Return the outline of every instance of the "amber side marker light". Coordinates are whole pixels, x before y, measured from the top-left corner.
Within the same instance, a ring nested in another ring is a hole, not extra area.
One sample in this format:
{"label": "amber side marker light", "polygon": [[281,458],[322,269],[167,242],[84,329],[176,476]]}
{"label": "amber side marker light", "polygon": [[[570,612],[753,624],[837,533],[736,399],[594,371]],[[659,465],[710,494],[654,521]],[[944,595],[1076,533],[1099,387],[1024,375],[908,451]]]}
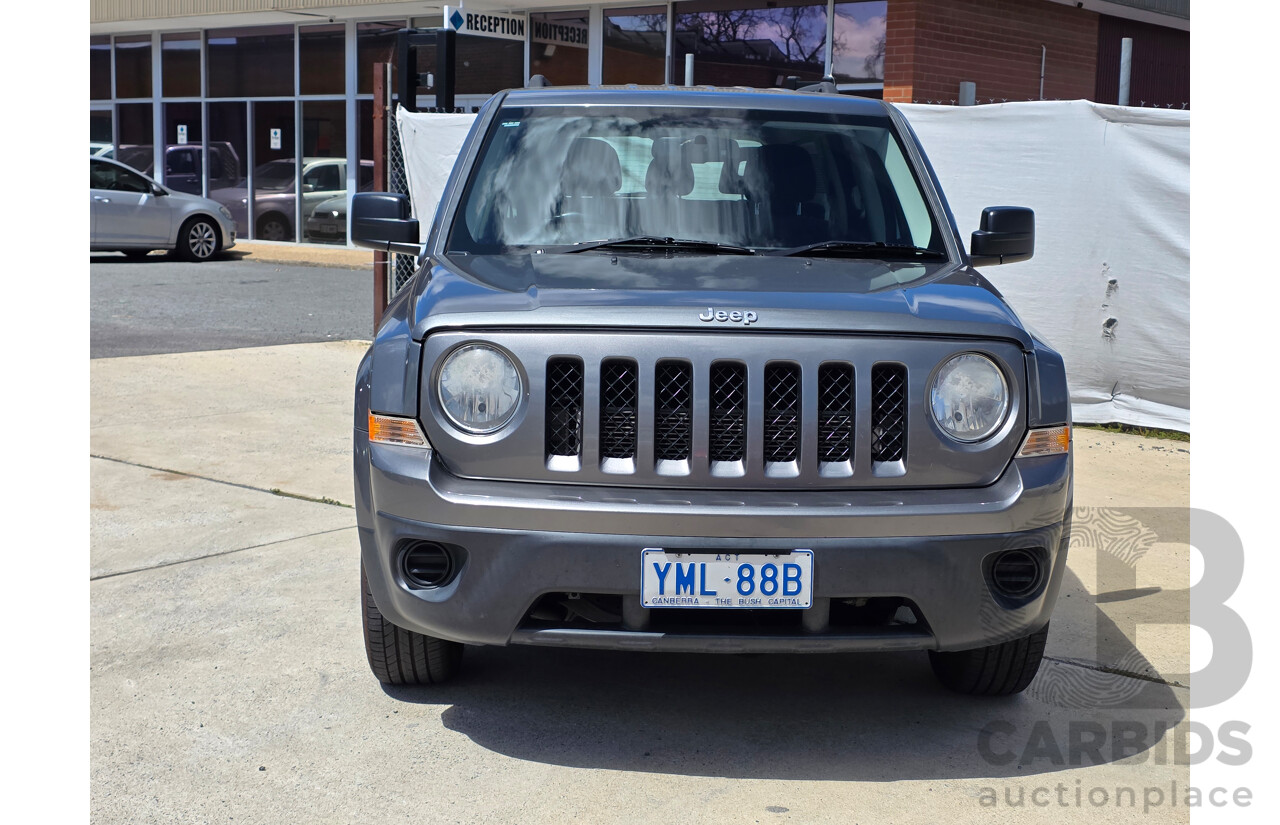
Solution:
{"label": "amber side marker light", "polygon": [[377,414],[370,412],[368,418],[369,442],[428,448],[430,445],[415,419]]}
{"label": "amber side marker light", "polygon": [[1067,453],[1070,449],[1071,437],[1071,428],[1067,426],[1054,427],[1035,429],[1029,431],[1019,452],[1017,457],[1029,457],[1051,455]]}

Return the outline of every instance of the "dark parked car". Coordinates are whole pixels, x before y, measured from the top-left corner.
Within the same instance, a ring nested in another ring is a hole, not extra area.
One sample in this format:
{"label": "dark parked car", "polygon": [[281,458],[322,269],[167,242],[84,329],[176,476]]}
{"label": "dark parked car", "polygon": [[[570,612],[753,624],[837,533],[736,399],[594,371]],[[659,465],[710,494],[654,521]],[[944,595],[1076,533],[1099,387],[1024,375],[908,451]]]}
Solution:
{"label": "dark parked car", "polygon": [[[165,147],[165,184],[169,189],[199,196],[202,192],[203,164],[203,152],[200,144],[173,144]],[[242,178],[242,173],[239,155],[230,142],[210,142],[210,191],[233,185]],[[115,158],[149,176],[154,176],[154,155],[152,145],[125,145],[120,147]]]}
{"label": "dark parked car", "polygon": [[[321,202],[312,210],[304,225],[304,239],[313,242],[324,242],[345,243],[347,234],[347,194],[344,190],[340,195]],[[373,168],[370,164],[360,166],[360,191],[369,191],[373,186]]]}
{"label": "dark parked car", "polygon": [[[890,104],[825,92],[668,89],[529,89],[498,94],[484,106],[458,157],[413,279],[395,299],[356,375],[354,466],[366,650],[374,674],[385,683],[433,683],[453,675],[466,645],[526,645],[708,653],[926,650],[941,682],[966,694],[1021,692],[1038,670],[1064,569],[1072,503],[1069,400],[1062,358],[1029,330],[976,268],[1031,258],[1035,219],[1027,208],[988,207],[966,251],[933,170],[905,118]],[[418,227],[401,196],[366,192],[352,199],[352,238],[371,248],[417,253]]]}

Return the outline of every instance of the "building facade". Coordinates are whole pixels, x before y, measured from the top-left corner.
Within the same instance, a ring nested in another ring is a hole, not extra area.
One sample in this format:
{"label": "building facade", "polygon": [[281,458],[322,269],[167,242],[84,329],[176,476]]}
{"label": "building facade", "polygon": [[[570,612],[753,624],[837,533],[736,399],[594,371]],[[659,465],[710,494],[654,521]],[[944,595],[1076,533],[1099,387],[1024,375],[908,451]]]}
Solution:
{"label": "building facade", "polygon": [[[521,86],[538,73],[555,85],[687,83],[765,87],[831,76],[841,92],[901,102],[956,102],[961,81],[975,82],[978,102],[1083,98],[1116,103],[1121,37],[1133,38],[1132,104],[1189,107],[1189,0],[687,0],[662,4],[620,3],[567,5],[557,0],[527,0],[513,7],[498,0],[460,0],[460,7],[420,2],[304,0],[92,0],[90,46],[90,151],[121,159],[177,189],[213,197],[233,210],[241,237],[272,240],[337,241],[344,239],[314,217],[344,212],[346,194],[371,185],[373,64],[394,60],[395,32],[405,27],[457,30],[456,105],[470,110],[501,89]],[[429,48],[419,55],[419,73],[435,70]],[[430,87],[419,89],[418,106],[434,105]]]}

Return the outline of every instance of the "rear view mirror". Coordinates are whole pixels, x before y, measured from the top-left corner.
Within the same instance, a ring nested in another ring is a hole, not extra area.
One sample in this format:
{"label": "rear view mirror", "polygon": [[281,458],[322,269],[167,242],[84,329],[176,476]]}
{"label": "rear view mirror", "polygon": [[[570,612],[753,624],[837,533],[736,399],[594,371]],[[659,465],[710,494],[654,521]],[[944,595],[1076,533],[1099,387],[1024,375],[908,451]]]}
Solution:
{"label": "rear view mirror", "polygon": [[355,245],[380,251],[408,254],[417,254],[422,246],[419,237],[419,222],[411,216],[410,203],[406,195],[376,192],[356,193],[352,198],[351,213],[351,237]]}
{"label": "rear view mirror", "polygon": [[997,206],[984,209],[980,221],[980,228],[972,233],[970,258],[972,266],[983,266],[1005,264],[1028,260],[1033,256],[1035,231],[1033,210],[1023,207]]}

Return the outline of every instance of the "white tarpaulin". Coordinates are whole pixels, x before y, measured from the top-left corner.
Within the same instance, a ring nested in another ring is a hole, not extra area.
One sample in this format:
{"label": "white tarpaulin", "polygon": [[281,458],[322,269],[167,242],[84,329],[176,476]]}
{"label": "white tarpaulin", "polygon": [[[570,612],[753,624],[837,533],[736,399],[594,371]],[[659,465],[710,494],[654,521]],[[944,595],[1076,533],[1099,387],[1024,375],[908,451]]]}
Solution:
{"label": "white tarpaulin", "polygon": [[1031,261],[982,269],[1027,323],[1064,355],[1077,422],[1116,422],[1189,431],[1190,350],[1190,112],[1127,108],[1078,101],[1014,103],[968,107],[901,105],[936,170],[966,244],[986,205],[1030,206],[1036,212],[1036,252]]}
{"label": "white tarpaulin", "polygon": [[475,118],[475,114],[449,114],[411,113],[402,108],[397,108],[397,119],[414,217],[419,220],[421,240],[426,240],[434,214],[459,151]]}
{"label": "white tarpaulin", "polygon": [[[1083,101],[1054,101],[964,107],[901,105],[932,161],[966,244],[985,206],[1012,205],[1033,207],[1037,217],[1036,255],[1030,262],[983,269],[1028,325],[1065,356],[1075,420],[1189,430],[1189,236],[1189,112],[1104,106]],[[424,235],[473,115],[410,114],[398,113],[412,200]]]}

